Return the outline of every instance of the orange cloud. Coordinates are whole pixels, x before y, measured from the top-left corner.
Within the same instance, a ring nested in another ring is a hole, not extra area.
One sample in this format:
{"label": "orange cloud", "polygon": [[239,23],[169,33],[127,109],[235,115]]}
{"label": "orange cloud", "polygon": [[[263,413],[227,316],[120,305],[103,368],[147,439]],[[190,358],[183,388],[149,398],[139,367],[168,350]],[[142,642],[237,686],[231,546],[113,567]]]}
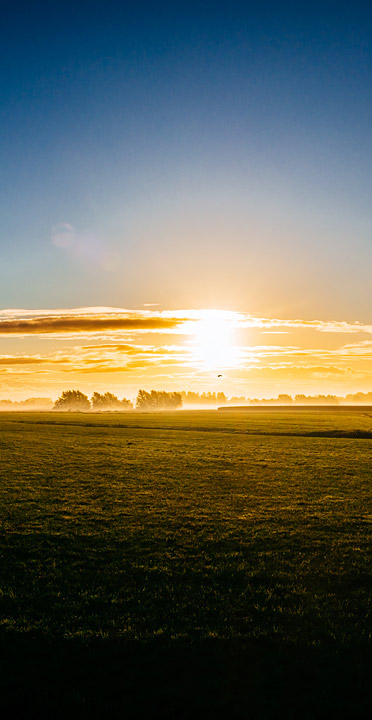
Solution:
{"label": "orange cloud", "polygon": [[60,315],[18,319],[16,318],[0,320],[0,335],[31,335],[67,333],[93,333],[111,331],[158,331],[175,329],[182,323],[182,319],[177,318],[136,316],[132,317],[113,315],[81,315],[81,316],[62,314]]}
{"label": "orange cloud", "polygon": [[334,333],[363,333],[372,334],[372,325],[356,322],[350,323],[346,321],[330,321],[314,320],[292,319],[262,318],[240,313],[236,313],[237,317],[236,321],[238,326],[246,328],[255,328],[259,329],[276,328],[303,329],[313,329],[321,332]]}
{"label": "orange cloud", "polygon": [[35,356],[0,356],[0,365],[7,365],[5,366],[13,365],[24,365],[37,364],[41,364],[45,363],[45,359]]}

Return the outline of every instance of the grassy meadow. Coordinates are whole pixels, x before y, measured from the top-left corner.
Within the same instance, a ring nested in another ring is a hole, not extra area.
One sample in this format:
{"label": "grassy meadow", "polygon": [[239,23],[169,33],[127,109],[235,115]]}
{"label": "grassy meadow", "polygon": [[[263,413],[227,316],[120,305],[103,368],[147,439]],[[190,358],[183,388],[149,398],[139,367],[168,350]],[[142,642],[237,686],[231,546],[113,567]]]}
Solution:
{"label": "grassy meadow", "polygon": [[142,717],[185,718],[225,716],[247,718],[371,717],[372,711],[372,408],[354,410],[249,410],[245,412],[191,411],[151,414],[0,413],[0,663],[0,715],[4,717]]}

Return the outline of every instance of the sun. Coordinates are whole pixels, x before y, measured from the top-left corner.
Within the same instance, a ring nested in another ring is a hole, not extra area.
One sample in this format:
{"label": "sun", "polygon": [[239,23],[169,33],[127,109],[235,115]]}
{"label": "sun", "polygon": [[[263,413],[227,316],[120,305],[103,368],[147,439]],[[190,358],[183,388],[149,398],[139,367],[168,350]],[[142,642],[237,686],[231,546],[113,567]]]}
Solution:
{"label": "sun", "polygon": [[231,315],[228,311],[214,310],[202,310],[193,329],[193,342],[192,340],[194,358],[202,368],[212,371],[216,371],[225,369],[236,366],[238,361],[237,354],[237,349],[233,344],[233,321]]}

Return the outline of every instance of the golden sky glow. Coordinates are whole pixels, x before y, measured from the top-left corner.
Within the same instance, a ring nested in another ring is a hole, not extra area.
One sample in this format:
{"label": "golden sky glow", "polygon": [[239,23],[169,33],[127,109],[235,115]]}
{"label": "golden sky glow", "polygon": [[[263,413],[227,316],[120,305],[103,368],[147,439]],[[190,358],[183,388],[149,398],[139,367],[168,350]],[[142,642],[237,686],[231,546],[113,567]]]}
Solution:
{"label": "golden sky glow", "polygon": [[137,310],[114,308],[91,307],[87,308],[39,310],[4,310],[0,312],[0,374],[1,382],[0,399],[18,399],[38,395],[56,398],[62,390],[77,387],[88,394],[94,391],[110,390],[121,396],[134,397],[139,387],[170,390],[223,391],[227,395],[243,395],[247,397],[273,397],[282,392],[312,394],[319,393],[344,395],[349,392],[365,391],[371,388],[372,326],[356,322],[258,317],[246,313],[220,310],[161,310],[156,307]]}

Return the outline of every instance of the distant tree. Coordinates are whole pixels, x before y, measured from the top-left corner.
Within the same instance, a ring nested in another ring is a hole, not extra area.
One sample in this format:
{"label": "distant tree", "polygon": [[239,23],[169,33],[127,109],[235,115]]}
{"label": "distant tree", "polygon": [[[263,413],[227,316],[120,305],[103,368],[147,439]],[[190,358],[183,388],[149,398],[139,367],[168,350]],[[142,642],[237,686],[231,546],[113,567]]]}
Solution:
{"label": "distant tree", "polygon": [[120,400],[113,394],[107,391],[105,394],[101,394],[95,391],[91,399],[92,409],[96,411],[119,411],[128,410],[133,408],[132,402],[124,398]]}
{"label": "distant tree", "polygon": [[129,400],[125,398],[122,398],[121,402],[120,400],[120,404],[121,408],[120,409],[125,411],[128,410],[132,410],[133,408],[133,403]]}
{"label": "distant tree", "polygon": [[53,405],[52,399],[43,397],[31,397],[20,402],[20,406],[21,405],[28,409],[40,409],[47,410],[52,409]]}
{"label": "distant tree", "polygon": [[243,396],[237,397],[238,396],[233,396],[228,400],[229,404],[245,405],[246,404],[250,402],[249,400],[250,399]]}
{"label": "distant tree", "polygon": [[197,406],[204,405],[211,406],[222,405],[227,402],[227,398],[223,392],[214,393],[210,392],[205,392],[201,393],[189,391],[188,392],[182,391],[181,395],[184,405],[190,405]]}
{"label": "distant tree", "polygon": [[205,405],[215,405],[217,401],[215,393],[207,392],[206,394],[205,392],[200,395],[200,401]]}
{"label": "distant tree", "polygon": [[61,395],[57,400],[54,405],[54,410],[65,411],[89,411],[91,408],[90,403],[88,397],[78,390],[70,390],[66,391],[63,391]]}
{"label": "distant tree", "polygon": [[42,398],[37,397],[33,398],[29,398],[24,400],[18,401],[4,400],[0,400],[0,407],[5,408],[9,406],[11,409],[20,410],[49,410],[53,408],[53,403],[52,399],[41,397]]}
{"label": "distant tree", "polygon": [[291,396],[287,394],[279,394],[278,397],[278,403],[281,404],[292,404],[293,400]]}
{"label": "distant tree", "polygon": [[199,394],[195,392],[189,391],[190,392],[186,392],[182,391],[181,394],[183,404],[188,405],[196,405],[200,404],[200,401]]}
{"label": "distant tree", "polygon": [[112,409],[116,409],[120,407],[120,402],[118,398],[113,394],[107,391],[104,395],[97,392],[94,392],[91,401],[92,409],[96,411],[102,411]]}
{"label": "distant tree", "polygon": [[150,393],[144,390],[140,389],[137,396],[136,403],[136,409],[141,410],[170,410],[182,407],[182,397],[181,393],[174,392],[168,393],[164,391],[158,391],[152,390]]}
{"label": "distant tree", "polygon": [[337,405],[339,404],[339,400],[336,396],[328,395],[327,396],[323,395],[318,395],[315,399],[319,404],[330,405]]}
{"label": "distant tree", "polygon": [[358,392],[358,393],[346,395],[345,401],[348,403],[357,404],[372,404],[372,393],[370,392],[365,393],[361,392]]}
{"label": "distant tree", "polygon": [[338,405],[340,400],[338,397],[330,395],[305,396],[304,394],[300,394],[295,396],[295,402],[299,404],[318,405]]}

